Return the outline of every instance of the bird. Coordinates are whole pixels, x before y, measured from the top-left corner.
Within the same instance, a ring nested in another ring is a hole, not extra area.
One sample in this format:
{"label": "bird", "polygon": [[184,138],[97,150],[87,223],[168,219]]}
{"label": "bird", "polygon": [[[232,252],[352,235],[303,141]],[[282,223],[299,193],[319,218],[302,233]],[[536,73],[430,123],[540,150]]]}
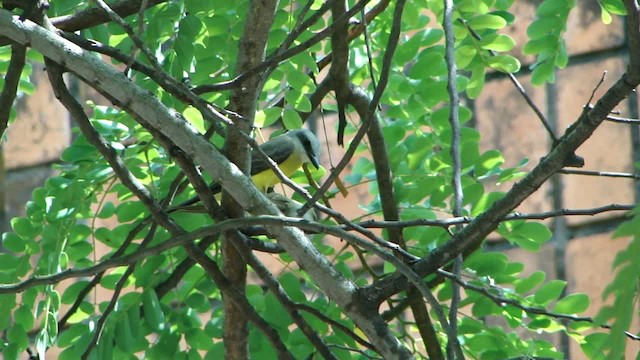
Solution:
{"label": "bird", "polygon": [[[318,170],[320,166],[319,159],[320,147],[318,138],[308,129],[297,129],[278,136],[260,145],[260,149],[277,164],[281,171],[287,176],[291,175],[305,164],[310,163]],[[268,163],[256,150],[252,150],[251,163],[251,172],[252,180],[258,189],[264,192],[281,181],[280,179],[271,168]],[[170,213],[177,210],[196,203],[199,201],[199,197],[194,197],[170,209]],[[210,187],[213,194],[219,193],[222,189],[219,183],[213,183]]]}

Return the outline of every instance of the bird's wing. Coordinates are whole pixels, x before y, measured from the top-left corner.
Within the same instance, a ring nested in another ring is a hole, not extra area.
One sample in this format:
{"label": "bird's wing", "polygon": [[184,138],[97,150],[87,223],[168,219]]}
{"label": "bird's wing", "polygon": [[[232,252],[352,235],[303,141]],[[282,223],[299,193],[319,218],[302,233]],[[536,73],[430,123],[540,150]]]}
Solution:
{"label": "bird's wing", "polygon": [[[294,150],[294,140],[287,136],[281,136],[275,138],[268,142],[262,144],[260,148],[273,160],[278,164],[282,163],[291,155]],[[270,167],[263,157],[255,151],[252,151],[251,168],[251,175],[257,174],[269,169]]]}

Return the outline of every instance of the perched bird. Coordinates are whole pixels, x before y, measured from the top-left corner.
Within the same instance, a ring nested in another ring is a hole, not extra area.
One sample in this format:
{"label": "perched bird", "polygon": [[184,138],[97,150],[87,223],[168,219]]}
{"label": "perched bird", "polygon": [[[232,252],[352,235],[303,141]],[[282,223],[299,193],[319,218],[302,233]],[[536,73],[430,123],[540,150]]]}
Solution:
{"label": "perched bird", "polygon": [[[311,163],[316,169],[319,168],[319,158],[320,146],[317,137],[310,131],[306,129],[297,129],[276,137],[260,145],[260,149],[275,162],[286,176],[290,176],[304,164]],[[280,180],[263,157],[253,149],[251,160],[251,171],[252,181],[261,191],[265,191],[280,182]],[[199,197],[194,197],[178,205],[169,211],[172,212],[180,208],[194,204],[199,201]],[[222,190],[220,184],[214,183],[210,187],[213,194],[217,194]]]}
{"label": "perched bird", "polygon": [[[317,170],[319,167],[319,158],[320,146],[317,137],[310,131],[306,129],[298,129],[286,133],[270,140],[260,146],[261,150],[277,163],[280,169],[285,175],[289,176],[299,169],[304,163],[311,163]],[[252,180],[256,186],[263,191],[271,187],[280,182],[280,180],[267,163],[260,155],[253,151],[252,155],[251,170]]]}

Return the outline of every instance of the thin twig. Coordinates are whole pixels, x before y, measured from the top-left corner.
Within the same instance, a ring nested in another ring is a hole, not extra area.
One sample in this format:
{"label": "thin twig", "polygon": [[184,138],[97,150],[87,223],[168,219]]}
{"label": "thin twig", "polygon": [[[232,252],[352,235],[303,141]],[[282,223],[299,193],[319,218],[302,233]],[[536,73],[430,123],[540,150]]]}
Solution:
{"label": "thin twig", "polygon": [[[558,139],[554,131],[549,124],[545,116],[542,112],[527,93],[522,85],[512,73],[508,73],[507,75],[510,80],[516,88],[523,98],[527,104],[534,112],[541,122],[548,133],[551,139],[554,144],[558,141]],[[459,21],[466,27],[469,32],[475,39],[480,40],[482,39],[468,24],[466,21],[460,18]],[[492,56],[496,56],[496,52],[492,50],[488,50],[489,54]]]}
{"label": "thin twig", "polygon": [[598,176],[602,177],[623,178],[628,178],[633,179],[640,180],[640,174],[625,173],[617,172],[595,171],[582,170],[568,169],[562,169],[557,172],[563,174],[575,175]]}
{"label": "thin twig", "polygon": [[640,124],[640,120],[636,119],[627,118],[610,115],[604,120],[616,123],[621,123],[632,124],[637,125],[635,124]]}
{"label": "thin twig", "polygon": [[592,91],[592,92],[587,102],[587,106],[590,106],[595,96],[595,94],[600,87],[604,82],[606,78],[607,72],[605,69],[599,81]]}
{"label": "thin twig", "polygon": [[[443,28],[445,36],[445,58],[447,65],[447,87],[449,98],[449,122],[452,133],[451,140],[450,154],[452,161],[453,215],[457,217],[462,216],[463,197],[462,184],[462,168],[460,148],[461,146],[461,133],[459,117],[459,96],[456,83],[457,79],[457,69],[454,56],[455,44],[455,39],[453,25],[453,0],[444,0],[443,21]],[[458,340],[457,314],[460,301],[460,287],[452,282],[452,294],[449,311],[449,327],[445,329],[447,333],[447,358],[451,360],[457,359],[463,360],[464,356]],[[458,254],[454,261],[453,270],[455,275],[459,275],[462,267],[462,254]],[[456,226],[457,230],[461,230],[463,225],[457,224]]]}

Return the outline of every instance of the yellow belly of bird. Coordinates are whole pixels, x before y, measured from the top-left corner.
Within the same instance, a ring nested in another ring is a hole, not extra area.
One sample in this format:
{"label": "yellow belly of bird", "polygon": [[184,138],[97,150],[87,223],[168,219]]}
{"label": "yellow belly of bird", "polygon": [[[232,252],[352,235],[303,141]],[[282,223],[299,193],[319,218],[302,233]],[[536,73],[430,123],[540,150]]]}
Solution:
{"label": "yellow belly of bird", "polygon": [[[263,191],[271,187],[280,182],[280,180],[274,172],[270,169],[268,169],[252,176],[252,180],[259,189]],[[287,176],[291,175],[302,166],[302,161],[296,156],[291,156],[279,165],[280,170]]]}

